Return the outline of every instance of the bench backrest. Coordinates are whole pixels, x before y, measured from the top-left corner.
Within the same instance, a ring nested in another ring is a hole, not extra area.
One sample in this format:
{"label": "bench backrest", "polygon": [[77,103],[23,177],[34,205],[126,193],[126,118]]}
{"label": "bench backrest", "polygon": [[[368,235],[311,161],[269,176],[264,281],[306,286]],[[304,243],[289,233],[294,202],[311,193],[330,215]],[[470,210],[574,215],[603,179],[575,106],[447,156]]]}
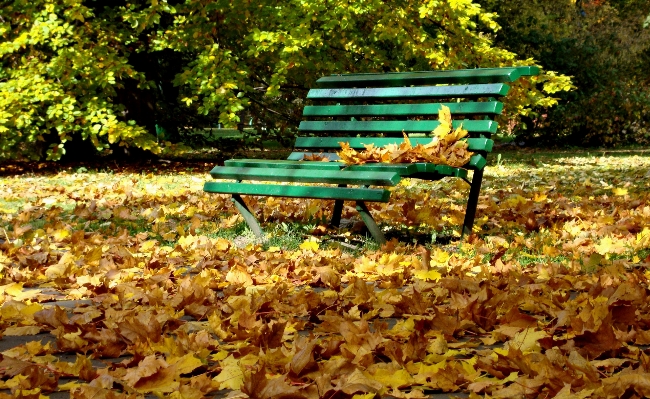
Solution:
{"label": "bench backrest", "polygon": [[523,76],[537,75],[540,70],[536,67],[514,67],[510,68],[490,68],[444,71],[356,74],[335,75],[323,77],[317,81],[318,88],[310,90],[307,97],[313,104],[305,107],[303,113],[304,120],[299,124],[299,136],[294,147],[299,151],[292,154],[289,159],[302,159],[303,155],[300,151],[340,151],[339,141],[347,141],[354,149],[364,149],[363,145],[372,143],[377,146],[403,142],[403,133],[416,137],[413,143],[431,141],[427,136],[439,125],[438,115],[442,105],[449,107],[455,128],[461,124],[469,133],[469,146],[471,151],[485,154],[492,149],[491,135],[497,131],[497,124],[493,119],[502,112],[503,104],[497,99],[506,95],[509,89],[507,84]]}

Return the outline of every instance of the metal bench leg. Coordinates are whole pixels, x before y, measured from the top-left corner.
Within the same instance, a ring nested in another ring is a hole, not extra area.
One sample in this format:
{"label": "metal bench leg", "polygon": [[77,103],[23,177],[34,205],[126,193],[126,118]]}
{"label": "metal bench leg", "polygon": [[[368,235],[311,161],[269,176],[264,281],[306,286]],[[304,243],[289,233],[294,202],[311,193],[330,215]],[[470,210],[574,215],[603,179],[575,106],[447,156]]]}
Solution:
{"label": "metal bench leg", "polygon": [[232,200],[234,204],[242,215],[245,221],[249,227],[256,237],[263,238],[264,234],[260,226],[252,212],[249,209],[239,194],[232,194]]}
{"label": "metal bench leg", "polygon": [[483,178],[483,169],[475,171],[472,179],[470,191],[469,196],[467,202],[466,212],[461,235],[461,239],[467,235],[471,235],[475,219],[479,196],[482,182]]}
{"label": "metal bench leg", "polygon": [[338,228],[340,225],[341,218],[343,207],[344,201],[342,200],[335,200],[335,204],[333,210],[330,226]]}
{"label": "metal bench leg", "polygon": [[381,231],[379,227],[374,220],[367,207],[363,201],[356,201],[356,208],[369,231],[373,238],[380,244],[387,243],[384,235]]}
{"label": "metal bench leg", "polygon": [[[340,227],[340,222],[343,208],[344,202],[343,200],[337,199],[334,206],[331,221],[329,226],[336,227],[336,228]],[[339,184],[338,187],[347,187],[347,185],[345,184]]]}

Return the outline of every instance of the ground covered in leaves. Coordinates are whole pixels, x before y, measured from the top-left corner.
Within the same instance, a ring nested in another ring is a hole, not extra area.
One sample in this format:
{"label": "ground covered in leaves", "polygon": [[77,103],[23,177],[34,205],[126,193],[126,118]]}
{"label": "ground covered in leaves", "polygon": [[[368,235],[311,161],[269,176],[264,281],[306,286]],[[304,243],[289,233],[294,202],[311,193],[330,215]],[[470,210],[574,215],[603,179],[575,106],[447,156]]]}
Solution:
{"label": "ground covered in leaves", "polygon": [[0,347],[0,397],[42,398],[69,391],[71,398],[135,398],[153,395],[176,398],[228,397],[235,398],[423,398],[440,392],[473,397],[650,397],[650,155],[595,156],[591,154],[506,154],[487,168],[475,235],[461,243],[455,234],[463,216],[467,186],[462,180],[426,183],[407,179],[393,190],[390,204],[373,204],[371,208],[392,241],[380,249],[365,238],[352,205],[343,211],[349,227],[338,231],[326,227],[328,201],[270,198],[248,199],[270,236],[264,243],[252,239],[226,196],[206,195],[200,189],[212,164],[153,163],[137,165],[0,165]]}

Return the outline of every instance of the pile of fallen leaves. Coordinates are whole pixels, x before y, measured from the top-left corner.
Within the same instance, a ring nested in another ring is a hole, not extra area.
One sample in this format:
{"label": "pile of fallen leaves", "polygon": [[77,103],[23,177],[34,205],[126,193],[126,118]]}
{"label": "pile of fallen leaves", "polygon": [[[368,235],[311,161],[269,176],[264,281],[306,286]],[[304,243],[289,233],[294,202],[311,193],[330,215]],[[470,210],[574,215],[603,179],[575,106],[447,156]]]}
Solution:
{"label": "pile of fallen leaves", "polygon": [[[488,167],[477,221],[477,236],[448,246],[390,242],[379,250],[350,250],[309,233],[324,234],[319,225],[307,231],[296,249],[222,237],[223,232],[237,230],[242,222],[226,196],[201,193],[206,174],[175,169],[174,173],[153,173],[149,170],[17,175],[0,179],[0,397],[44,398],[59,392],[69,392],[72,398],[219,397],[264,399],[287,398],[423,398],[441,392],[500,398],[520,397],[601,398],[650,396],[650,156],[538,158],[527,153],[526,162]],[[407,179],[395,189],[390,203],[371,205],[382,226],[450,228],[462,222],[465,187],[452,181],[427,183]],[[245,198],[266,223],[267,232],[280,233],[271,223],[322,220],[332,202],[278,198]],[[343,218],[354,218],[354,204],[345,204]]]}
{"label": "pile of fallen leaves", "polygon": [[468,146],[466,141],[460,140],[469,133],[460,126],[454,131],[452,124],[450,109],[443,105],[439,114],[439,126],[432,132],[433,136],[430,142],[426,144],[417,144],[414,148],[406,134],[404,134],[404,141],[400,144],[390,144],[383,147],[377,147],[372,144],[365,145],[365,151],[356,151],[346,142],[340,142],[342,150],[337,153],[341,161],[347,164],[386,163],[414,163],[421,162],[458,167],[465,165],[473,154],[467,150]]}

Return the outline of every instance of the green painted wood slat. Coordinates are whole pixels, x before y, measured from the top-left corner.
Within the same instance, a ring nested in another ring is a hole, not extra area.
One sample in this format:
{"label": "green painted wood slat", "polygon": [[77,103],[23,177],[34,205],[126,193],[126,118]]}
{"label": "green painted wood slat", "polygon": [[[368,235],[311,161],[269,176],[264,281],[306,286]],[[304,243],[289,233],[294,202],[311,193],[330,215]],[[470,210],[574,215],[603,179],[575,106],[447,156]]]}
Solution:
{"label": "green painted wood slat", "polygon": [[466,178],[468,174],[467,170],[461,168],[457,168],[446,165],[438,165],[430,163],[393,164],[375,163],[368,163],[370,164],[356,165],[350,165],[344,170],[361,170],[393,170],[393,167],[405,167],[402,169],[394,169],[396,173],[400,173],[401,177],[406,177],[417,174],[422,175],[431,174],[443,176]]}
{"label": "green painted wood slat", "polygon": [[[300,133],[338,133],[361,134],[377,134],[382,133],[386,134],[403,133],[429,133],[436,129],[441,123],[436,120],[422,120],[418,121],[302,121],[299,126]],[[461,126],[470,133],[481,133],[492,134],[497,132],[498,123],[491,120],[458,120],[451,123],[455,129]]]}
{"label": "green painted wood slat", "polygon": [[283,197],[306,198],[329,199],[338,199],[354,201],[388,202],[390,195],[390,191],[383,189],[357,188],[337,187],[309,186],[284,185],[270,184],[236,183],[216,182],[206,182],[203,188],[204,192],[230,194],[253,195]]}
{"label": "green painted wood slat", "polygon": [[282,160],[244,159],[234,159],[225,162],[226,166],[241,167],[279,168],[282,169],[309,169],[332,170],[342,170],[349,171],[356,170],[360,171],[387,172],[397,173],[401,176],[406,176],[418,172],[417,164],[398,164],[376,163],[361,165],[348,165],[344,163],[335,161],[330,162],[324,161],[306,161],[298,160],[294,161]]}
{"label": "green painted wood slat", "polygon": [[314,169],[356,171],[370,171],[393,172],[405,177],[418,173],[434,173],[443,176],[467,177],[467,170],[446,165],[439,165],[427,163],[394,164],[384,163],[371,163],[360,165],[348,165],[341,162],[337,162],[338,158],[335,153],[328,153],[323,155],[329,155],[336,159],[331,162],[313,161],[302,161],[304,154],[312,154],[314,153],[295,152],[293,156],[294,160],[275,160],[253,159],[234,159],[226,161],[226,166],[241,167],[277,168],[296,169]]}
{"label": "green painted wood slat", "polygon": [[[366,144],[373,144],[378,147],[382,147],[391,144],[402,144],[405,139],[397,137],[393,138],[377,137],[297,137],[295,143],[294,147],[298,149],[333,149],[340,150],[341,147],[339,143],[343,141],[347,142],[351,148],[358,149],[364,149]],[[494,141],[490,139],[480,138],[467,138],[469,151],[479,151],[492,152]],[[423,145],[428,143],[433,139],[429,138],[409,138],[412,145],[422,144]]]}
{"label": "green painted wood slat", "polygon": [[326,76],[316,81],[317,86],[325,88],[369,86],[381,87],[435,84],[466,84],[512,82],[522,76],[530,76],[539,74],[540,68],[533,66],[524,67],[496,68],[467,69],[461,70],[382,73],[352,74],[345,74]]}
{"label": "green painted wood slat", "polygon": [[466,166],[467,168],[475,170],[483,170],[487,163],[487,160],[482,156],[478,154],[474,154],[470,159],[470,161]]}
{"label": "green painted wood slat", "polygon": [[216,179],[223,179],[246,180],[315,183],[345,184],[360,185],[387,185],[392,186],[397,184],[400,180],[399,174],[387,172],[350,172],[339,170],[324,170],[286,169],[251,167],[251,168],[243,167],[217,166],[209,174]]}
{"label": "green painted wood slat", "polygon": [[417,168],[419,173],[424,174],[436,174],[442,176],[465,178],[467,177],[468,173],[467,169],[458,168],[447,165],[438,165],[430,163],[416,163]]}
{"label": "green painted wood slat", "polygon": [[506,95],[509,89],[509,85],[502,83],[497,83],[493,84],[456,85],[448,86],[430,86],[408,87],[364,88],[320,89],[312,89],[308,92],[307,99],[314,100],[341,100],[350,99],[359,101],[380,99],[384,100],[391,99],[445,98],[457,98],[498,97]]}
{"label": "green painted wood slat", "polygon": [[236,167],[260,167],[286,169],[305,169],[328,170],[341,170],[341,164],[337,162],[329,162],[311,161],[297,162],[294,160],[276,160],[254,159],[233,159],[225,161],[225,166]]}
{"label": "green painted wood slat", "polygon": [[415,116],[438,115],[440,110],[443,105],[449,107],[451,114],[470,115],[500,115],[503,109],[503,103],[495,101],[488,102],[435,103],[417,104],[390,104],[368,105],[344,105],[322,106],[306,106],[303,111],[303,117],[334,117],[339,116],[354,117],[389,116]]}

